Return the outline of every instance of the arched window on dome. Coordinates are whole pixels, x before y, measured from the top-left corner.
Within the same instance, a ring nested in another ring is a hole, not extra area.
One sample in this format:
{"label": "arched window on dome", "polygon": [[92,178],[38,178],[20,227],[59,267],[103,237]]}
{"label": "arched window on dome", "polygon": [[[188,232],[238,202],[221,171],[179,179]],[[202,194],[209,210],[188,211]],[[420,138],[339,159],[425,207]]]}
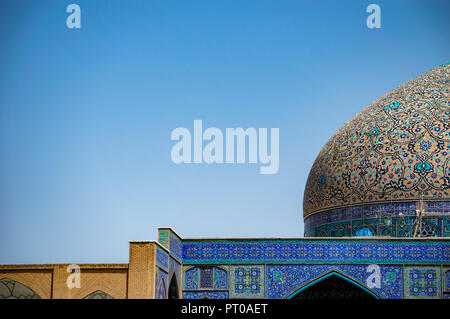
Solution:
{"label": "arched window on dome", "polygon": [[370,228],[366,227],[360,227],[362,228],[358,229],[355,235],[358,237],[367,236],[373,236],[372,230]]}

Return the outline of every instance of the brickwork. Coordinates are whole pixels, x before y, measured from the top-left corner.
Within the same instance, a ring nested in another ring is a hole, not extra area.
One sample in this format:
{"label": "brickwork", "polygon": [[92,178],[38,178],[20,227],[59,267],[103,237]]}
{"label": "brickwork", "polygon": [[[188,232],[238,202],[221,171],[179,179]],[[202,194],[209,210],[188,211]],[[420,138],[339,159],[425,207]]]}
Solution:
{"label": "brickwork", "polygon": [[11,269],[12,267],[9,269],[0,269],[0,279],[7,278],[19,282],[24,285],[28,287],[34,291],[42,298],[47,299],[52,298],[52,269]]}
{"label": "brickwork", "polygon": [[127,275],[128,269],[85,269],[81,268],[81,288],[77,289],[69,289],[69,299],[81,299],[98,290],[106,293],[116,299],[127,299]]}
{"label": "brickwork", "polygon": [[155,277],[156,255],[156,243],[152,242],[130,242],[129,261],[128,288],[128,298],[133,299],[151,299],[155,298]]}

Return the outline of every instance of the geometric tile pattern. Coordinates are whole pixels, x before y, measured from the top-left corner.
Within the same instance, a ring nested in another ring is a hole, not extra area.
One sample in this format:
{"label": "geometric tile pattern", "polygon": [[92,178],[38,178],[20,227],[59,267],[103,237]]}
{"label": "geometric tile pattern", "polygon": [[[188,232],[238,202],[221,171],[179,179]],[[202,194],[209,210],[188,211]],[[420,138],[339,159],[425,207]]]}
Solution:
{"label": "geometric tile pattern", "polygon": [[304,239],[300,240],[239,240],[183,241],[183,264],[200,264],[209,263],[213,264],[234,263],[271,263],[275,262],[284,263],[344,263],[385,264],[450,264],[450,242],[443,240],[428,241],[418,240],[411,240],[398,241],[365,239],[367,240],[337,240],[333,239],[313,240]]}
{"label": "geometric tile pattern", "polygon": [[[178,287],[178,291],[180,291],[181,286],[181,264],[171,256],[169,258],[169,280],[172,280],[174,274],[176,274],[176,278]],[[167,282],[170,284],[170,281]]]}
{"label": "geometric tile pattern", "polygon": [[265,271],[263,265],[241,265],[237,266],[231,266],[230,273],[230,298],[264,298],[264,281]]}
{"label": "geometric tile pattern", "polygon": [[167,249],[169,249],[169,230],[167,229],[158,229],[158,241],[161,245]]}
{"label": "geometric tile pattern", "polygon": [[173,257],[178,260],[181,260],[182,247],[182,243],[178,236],[176,235],[171,231],[170,232],[170,252]]}
{"label": "geometric tile pattern", "polygon": [[214,268],[214,289],[227,289],[227,271],[221,268],[215,267]]}
{"label": "geometric tile pattern", "polygon": [[303,209],[305,217],[315,212],[356,205],[381,202],[419,200],[422,194],[428,195],[426,199],[446,200],[450,198],[450,172],[448,168],[450,143],[450,131],[449,127],[450,117],[450,86],[448,80],[450,76],[450,63],[439,66],[403,84],[384,95],[358,113],[334,134],[321,150],[314,163],[308,178],[304,194]]}
{"label": "geometric tile pattern", "polygon": [[414,267],[405,267],[405,298],[419,299],[441,298],[441,288],[440,271],[440,267],[420,266],[416,266]]}
{"label": "geometric tile pattern", "polygon": [[228,299],[228,292],[224,291],[210,291],[206,290],[204,291],[184,291],[183,294],[183,299],[200,299],[204,298],[215,299]]}
{"label": "geometric tile pattern", "polygon": [[[219,267],[184,267],[183,290],[201,290],[205,289],[214,290],[226,290],[227,288],[228,277],[227,274],[227,266],[221,266]],[[201,285],[200,283],[202,280],[207,281],[205,277],[205,271],[209,272],[206,275],[209,279],[207,280],[208,284],[204,283]]]}
{"label": "geometric tile pattern", "polygon": [[[155,291],[159,299],[166,299],[167,292],[168,274],[164,271],[161,269],[157,267],[156,269],[155,280]],[[164,288],[164,298],[159,298],[162,294],[161,286],[165,287]]]}
{"label": "geometric tile pattern", "polygon": [[201,267],[200,270],[200,287],[201,289],[206,288],[213,288],[213,268],[211,267]]}
{"label": "geometric tile pattern", "polygon": [[166,291],[164,278],[163,280],[162,278],[157,291],[156,289],[157,293],[157,299],[167,299],[166,296]]}
{"label": "geometric tile pattern", "polygon": [[184,280],[183,278],[184,286],[184,290],[195,290],[199,289],[199,269],[198,267],[194,267],[184,271]]}
{"label": "geometric tile pattern", "polygon": [[[356,219],[344,221],[339,221],[313,227],[309,226],[307,229],[305,226],[305,237],[333,237],[356,236],[357,231],[364,227],[370,229],[373,235],[396,237],[412,237],[414,232],[414,224],[416,217],[409,216],[405,217],[396,217],[374,218]],[[431,218],[425,217],[422,221],[421,237],[448,237],[450,234],[449,232],[443,233],[443,226],[450,218],[449,216],[434,216]],[[318,215],[325,214],[323,213],[319,213]]]}
{"label": "geometric tile pattern", "polygon": [[[266,297],[269,299],[280,299],[286,297],[304,285],[327,273],[333,271],[345,275],[361,285],[367,287],[367,280],[373,271],[367,271],[367,265],[267,265],[267,275],[266,282],[267,290]],[[403,279],[402,266],[397,266],[379,265],[381,278],[379,288],[366,288],[378,295],[382,298],[397,299],[403,298]]]}
{"label": "geometric tile pattern", "polygon": [[[374,235],[378,235],[396,237],[412,237],[414,229],[414,223],[416,219],[416,202],[401,202],[399,203],[387,203],[359,206],[339,208],[318,213],[308,216],[305,220],[305,237],[331,237],[354,236],[357,230],[363,226],[370,228]],[[446,215],[434,215],[436,216],[423,218],[424,224],[422,228],[422,236],[434,236],[443,237],[450,236],[450,232],[444,231],[444,227],[450,220],[450,216]],[[450,212],[450,201],[436,201],[434,202],[425,202],[425,211],[439,214]]]}
{"label": "geometric tile pattern", "polygon": [[160,267],[167,271],[168,271],[169,267],[169,257],[168,253],[161,248],[157,246],[156,247],[156,264]]}
{"label": "geometric tile pattern", "polygon": [[443,295],[444,299],[450,299],[450,268],[445,268],[443,269],[445,281],[444,286],[444,291]]}

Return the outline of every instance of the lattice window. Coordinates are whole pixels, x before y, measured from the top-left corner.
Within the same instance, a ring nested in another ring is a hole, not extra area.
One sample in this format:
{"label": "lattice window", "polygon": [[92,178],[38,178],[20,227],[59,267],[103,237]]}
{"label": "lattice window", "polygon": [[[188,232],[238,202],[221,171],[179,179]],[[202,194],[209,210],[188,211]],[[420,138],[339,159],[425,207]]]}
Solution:
{"label": "lattice window", "polygon": [[200,268],[200,288],[213,288],[213,268],[211,267],[204,267]]}

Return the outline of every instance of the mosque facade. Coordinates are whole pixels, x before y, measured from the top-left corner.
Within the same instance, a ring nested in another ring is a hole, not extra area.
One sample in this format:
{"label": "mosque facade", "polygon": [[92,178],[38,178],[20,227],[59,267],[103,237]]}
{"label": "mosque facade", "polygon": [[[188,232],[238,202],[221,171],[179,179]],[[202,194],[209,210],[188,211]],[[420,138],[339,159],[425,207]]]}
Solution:
{"label": "mosque facade", "polygon": [[337,298],[360,299],[450,299],[450,127],[450,64],[443,64],[429,71],[387,93],[365,108],[334,134],[320,152],[310,172],[304,194],[303,215],[305,226],[305,238],[272,238],[184,239],[171,228],[158,228],[158,241],[130,242],[129,264],[78,264],[80,287],[70,287],[71,265],[0,265],[0,298],[81,298],[104,299],[108,298],[195,299],[205,298],[222,299],[248,298],[257,299],[278,299],[291,298],[306,299]]}

